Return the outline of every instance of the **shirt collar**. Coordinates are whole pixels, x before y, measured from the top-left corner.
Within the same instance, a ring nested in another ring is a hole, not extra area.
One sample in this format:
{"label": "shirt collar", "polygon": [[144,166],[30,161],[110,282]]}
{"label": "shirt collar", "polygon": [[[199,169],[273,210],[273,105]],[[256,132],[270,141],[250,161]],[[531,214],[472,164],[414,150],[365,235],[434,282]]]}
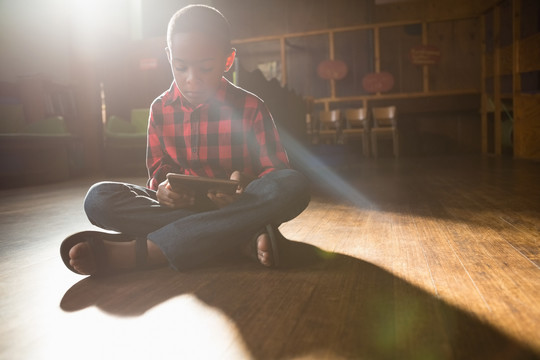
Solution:
{"label": "shirt collar", "polygon": [[222,76],[220,85],[214,96],[211,100],[216,101],[221,103],[225,103],[227,89],[230,84],[230,83],[224,76],[223,78]]}
{"label": "shirt collar", "polygon": [[[184,98],[180,91],[176,85],[175,81],[173,81],[164,102],[166,105],[170,105],[176,101],[179,100],[182,107],[189,107],[184,105],[184,101],[183,103]],[[222,77],[218,89],[215,94],[208,102],[216,101],[221,103],[225,103],[227,87],[231,84],[225,77]],[[206,104],[202,104],[199,106],[203,106]]]}
{"label": "shirt collar", "polygon": [[182,97],[182,96],[179,90],[176,85],[174,79],[168,91],[164,100],[164,104],[166,105],[170,105]]}

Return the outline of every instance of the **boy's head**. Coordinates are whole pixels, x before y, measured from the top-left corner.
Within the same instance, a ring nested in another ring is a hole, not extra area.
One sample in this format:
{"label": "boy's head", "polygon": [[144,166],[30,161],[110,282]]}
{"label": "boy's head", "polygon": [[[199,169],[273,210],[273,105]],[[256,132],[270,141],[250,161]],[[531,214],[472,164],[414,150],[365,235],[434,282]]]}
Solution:
{"label": "boy's head", "polygon": [[231,44],[230,25],[226,18],[216,9],[212,7],[204,5],[189,5],[176,12],[170,19],[167,30],[167,45],[171,47],[172,38],[174,34],[181,33],[186,33],[197,32],[208,35],[215,40],[222,47],[225,52],[229,52],[231,48]]}
{"label": "boy's head", "polygon": [[214,95],[219,86],[223,73],[229,70],[234,60],[235,52],[231,47],[229,23],[221,13],[214,8],[203,5],[191,5],[181,9],[173,15],[168,25],[167,36],[167,54],[176,84],[183,95],[194,107],[203,103]]}

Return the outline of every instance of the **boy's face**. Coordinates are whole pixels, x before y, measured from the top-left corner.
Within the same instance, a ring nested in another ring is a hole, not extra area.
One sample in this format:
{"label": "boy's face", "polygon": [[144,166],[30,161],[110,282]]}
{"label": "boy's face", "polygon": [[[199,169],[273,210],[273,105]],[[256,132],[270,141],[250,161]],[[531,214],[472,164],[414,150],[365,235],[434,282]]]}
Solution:
{"label": "boy's face", "polygon": [[177,33],[172,36],[171,41],[170,48],[167,48],[167,54],[171,67],[176,85],[184,97],[195,107],[205,102],[215,94],[220,84],[223,73],[229,69],[234,59],[234,52],[227,54],[223,51],[223,47],[215,40],[208,35],[200,33]]}

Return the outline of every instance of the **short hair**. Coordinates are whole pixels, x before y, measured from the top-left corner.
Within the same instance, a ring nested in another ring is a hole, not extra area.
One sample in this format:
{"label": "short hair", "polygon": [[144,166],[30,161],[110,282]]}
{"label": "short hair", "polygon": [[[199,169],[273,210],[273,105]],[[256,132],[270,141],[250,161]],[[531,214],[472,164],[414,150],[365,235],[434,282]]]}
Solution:
{"label": "short hair", "polygon": [[167,44],[170,48],[173,34],[188,32],[199,32],[210,36],[221,43],[225,52],[229,51],[231,48],[230,24],[223,14],[213,7],[205,5],[198,4],[196,5],[189,5],[177,11],[170,19],[167,30]]}

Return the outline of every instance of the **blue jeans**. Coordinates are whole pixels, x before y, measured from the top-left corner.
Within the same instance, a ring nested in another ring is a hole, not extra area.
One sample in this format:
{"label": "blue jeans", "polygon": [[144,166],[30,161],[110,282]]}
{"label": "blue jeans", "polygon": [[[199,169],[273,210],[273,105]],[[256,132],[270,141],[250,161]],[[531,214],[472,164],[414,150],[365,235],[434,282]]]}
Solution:
{"label": "blue jeans", "polygon": [[277,226],[298,216],[308,205],[310,198],[308,180],[300,173],[291,169],[274,171],[250,183],[234,203],[220,209],[202,212],[183,209],[174,210],[161,206],[157,200],[155,191],[137,185],[115,182],[101,182],[92,186],[85,197],[84,208],[91,223],[104,229],[115,231],[138,238],[146,237],[160,248],[173,268],[180,270],[192,268],[228,251],[239,247],[254,237],[254,235],[268,224]]}

